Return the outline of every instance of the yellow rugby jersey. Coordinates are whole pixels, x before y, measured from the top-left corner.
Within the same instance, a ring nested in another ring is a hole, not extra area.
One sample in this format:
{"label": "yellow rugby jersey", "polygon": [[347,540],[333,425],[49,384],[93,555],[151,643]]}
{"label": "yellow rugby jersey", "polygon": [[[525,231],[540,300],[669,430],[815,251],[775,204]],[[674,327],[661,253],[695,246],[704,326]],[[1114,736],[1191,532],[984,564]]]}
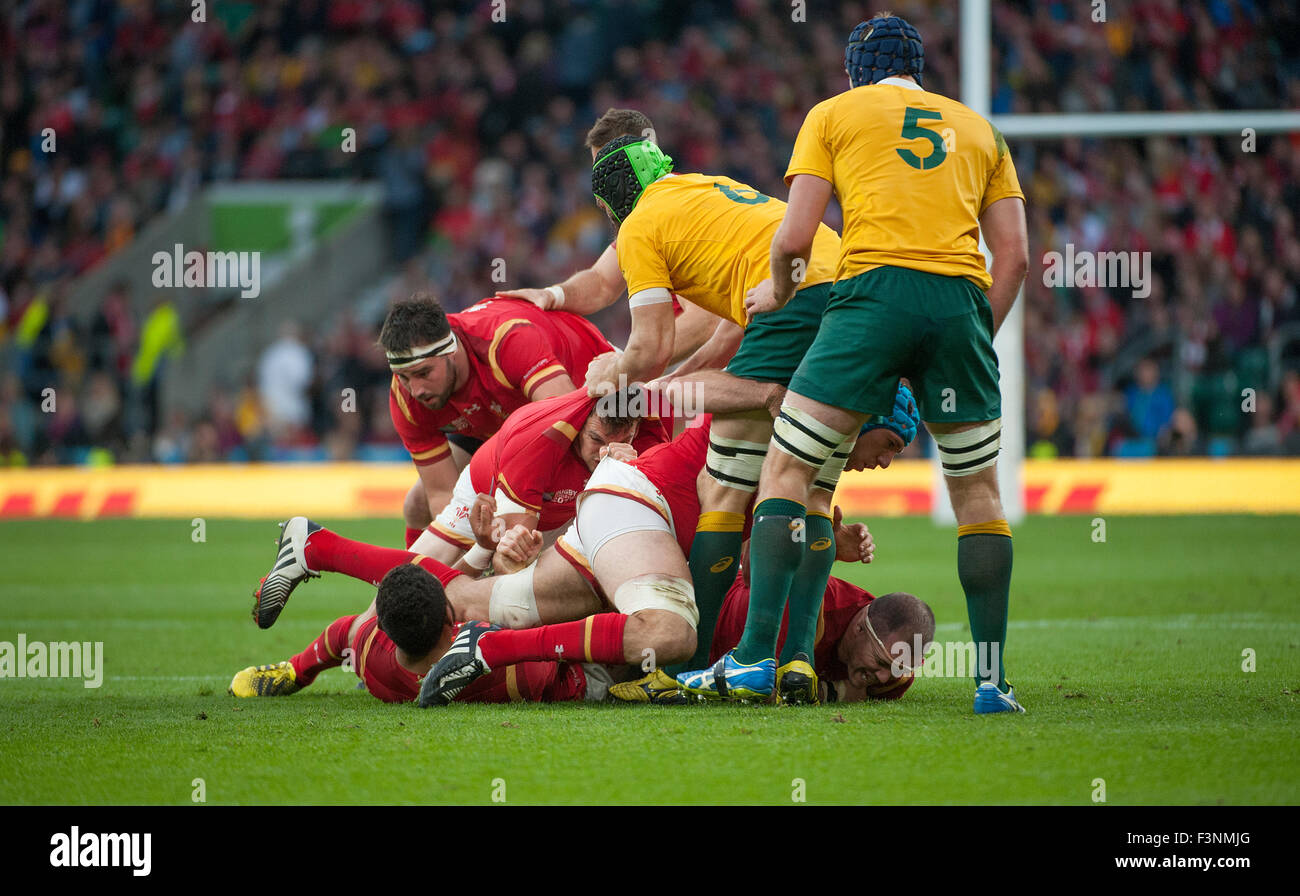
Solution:
{"label": "yellow rugby jersey", "polygon": [[1010,197],[1024,198],[1005,140],[989,121],[955,100],[914,87],[910,82],[893,81],[858,87],[818,104],[810,112],[800,130],[785,178],[788,184],[798,174],[812,174],[831,182],[843,209],[844,229],[836,279],[846,279],[884,264],[950,276],[964,276],[986,290],[992,285],[980,247],[978,217],[993,202]]}
{"label": "yellow rugby jersey", "polygon": [[[741,326],[746,325],[745,293],[770,275],[770,243],[785,214],[786,204],[727,177],[685,174],[664,177],[646,187],[638,203],[619,229],[615,245],[630,297],[646,289],[663,288]],[[834,231],[822,223],[816,233],[805,278],[800,288],[833,281],[841,243]]]}

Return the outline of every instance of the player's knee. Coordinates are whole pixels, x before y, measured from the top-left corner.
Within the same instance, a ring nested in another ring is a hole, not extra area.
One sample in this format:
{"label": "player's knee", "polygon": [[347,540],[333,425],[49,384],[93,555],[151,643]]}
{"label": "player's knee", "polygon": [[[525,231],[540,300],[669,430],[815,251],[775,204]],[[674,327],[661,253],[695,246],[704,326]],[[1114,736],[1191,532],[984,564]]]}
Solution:
{"label": "player's knee", "polygon": [[815,484],[821,488],[833,491],[848,452],[846,445],[851,449],[852,443],[848,435],[840,433],[820,422],[810,414],[787,404],[782,407],[781,413],[774,426],[771,447],[762,471],[764,481],[784,490],[804,490]]}
{"label": "player's knee", "polygon": [[404,501],[403,512],[406,526],[410,528],[423,528],[428,526],[432,520],[424,487],[421,482],[417,482],[408,492]]}
{"label": "player's knee", "polygon": [[951,485],[953,479],[964,479],[983,473],[983,478],[987,478],[989,474],[983,472],[995,468],[1000,448],[1001,418],[956,432],[933,433],[944,475],[948,477]]}
{"label": "player's knee", "polygon": [[725,438],[710,433],[705,470],[710,481],[711,493],[716,499],[724,499],[727,492],[743,501],[757,489],[767,447],[765,443]]}
{"label": "player's knee", "polygon": [[699,615],[695,602],[693,585],[688,579],[665,575],[646,575],[631,579],[619,587],[612,598],[615,606],[630,617],[624,642],[638,654],[646,648],[655,651],[657,664],[662,666],[687,659],[694,653]]}
{"label": "player's knee", "polygon": [[630,617],[628,627],[633,628],[639,648],[638,653],[647,649],[653,651],[655,664],[662,667],[684,661],[694,654],[697,636],[695,626],[676,613],[660,610],[642,610]]}
{"label": "player's knee", "polygon": [[541,621],[533,581],[536,568],[535,562],[524,569],[508,575],[494,577],[489,604],[489,621],[513,629],[525,629],[537,626]]}

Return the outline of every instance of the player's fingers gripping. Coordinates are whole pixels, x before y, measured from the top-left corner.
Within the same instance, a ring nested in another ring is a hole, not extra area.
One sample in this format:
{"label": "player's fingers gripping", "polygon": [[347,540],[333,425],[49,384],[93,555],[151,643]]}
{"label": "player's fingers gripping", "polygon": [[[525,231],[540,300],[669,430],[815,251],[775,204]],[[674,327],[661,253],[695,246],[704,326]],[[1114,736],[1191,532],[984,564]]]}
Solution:
{"label": "player's fingers gripping", "polygon": [[495,499],[490,495],[479,493],[470,509],[470,523],[477,542],[482,546],[490,548],[494,543],[493,523],[496,506]]}
{"label": "player's fingers gripping", "polygon": [[585,378],[588,394],[593,397],[599,397],[616,391],[616,385],[610,380],[609,372],[617,362],[617,355],[613,352],[607,352],[591,360],[588,367]]}
{"label": "player's fingers gripping", "polygon": [[637,458],[637,450],[631,444],[618,442],[619,443],[610,443],[601,449],[600,454],[602,458],[609,457],[622,462],[629,462]]}
{"label": "player's fingers gripping", "polygon": [[495,298],[511,298],[520,299],[531,302],[544,310],[550,310],[555,304],[555,296],[544,289],[522,288],[508,291],[502,290],[496,291]]}

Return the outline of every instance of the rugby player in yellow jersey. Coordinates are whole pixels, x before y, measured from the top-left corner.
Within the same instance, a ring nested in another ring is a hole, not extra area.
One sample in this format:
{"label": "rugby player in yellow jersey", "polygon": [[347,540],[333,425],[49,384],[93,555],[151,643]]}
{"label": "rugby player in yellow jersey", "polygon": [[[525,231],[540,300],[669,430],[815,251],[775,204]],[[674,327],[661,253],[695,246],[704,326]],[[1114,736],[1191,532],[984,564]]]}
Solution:
{"label": "rugby player in yellow jersey", "polygon": [[[975,712],[1023,711],[1006,681],[1002,664],[1012,560],[1011,533],[1001,506],[995,474],[1001,427],[999,377],[992,336],[1008,314],[1027,271],[1028,257],[1023,195],[1004,139],[988,121],[954,100],[922,90],[923,48],[918,32],[902,18],[883,13],[853,30],[844,56],[851,89],[812,108],[800,130],[786,175],[790,188],[788,210],[770,248],[771,280],[749,291],[745,306],[758,319],[781,312],[800,286],[798,275],[833,191],[844,210],[844,232],[836,279],[817,337],[792,379],[762,471],[751,542],[754,584],[746,629],[735,651],[712,668],[678,680],[689,690],[715,693],[725,689],[715,678],[776,678],[772,658],[788,592],[791,623],[817,615],[822,596],[797,587],[806,545],[796,539],[812,487],[826,461],[870,416],[889,412],[901,375],[911,382],[922,417],[935,439],[958,522],[958,571],[979,656]],[[981,231],[993,255],[991,277],[977,243]]]}
{"label": "rugby player in yellow jersey", "polygon": [[[713,336],[674,373],[701,383],[703,411],[721,411],[710,405],[710,377],[729,376],[785,386],[816,334],[829,294],[840,247],[838,236],[824,224],[815,228],[806,270],[795,297],[780,311],[751,324],[744,309],[745,293],[768,277],[768,250],[784,213],[784,204],[726,176],[671,173],[671,160],[636,125],[649,120],[630,110],[611,110],[596,123],[586,140],[593,157],[593,193],[618,228],[615,252],[629,296],[632,327],[626,351],[595,358],[588,370],[588,388],[593,395],[610,394],[620,383],[649,380],[661,375],[674,349],[673,293],[721,319]],[[772,430],[772,414],[760,406],[749,412],[713,415],[705,470],[698,481],[702,508],[689,564],[700,614],[696,655],[683,668],[707,662],[713,623],[734,577],[745,521]],[[810,511],[817,523],[808,530],[813,546],[805,574],[823,592],[834,558],[831,513],[832,488],[815,490]],[[867,449],[858,448],[868,467],[887,466],[891,456],[906,445],[891,411],[866,426]],[[811,679],[814,632],[787,640],[788,661]],[[817,482],[835,482],[855,443],[850,442],[826,462],[827,471]],[[726,364],[725,374],[710,370]]]}

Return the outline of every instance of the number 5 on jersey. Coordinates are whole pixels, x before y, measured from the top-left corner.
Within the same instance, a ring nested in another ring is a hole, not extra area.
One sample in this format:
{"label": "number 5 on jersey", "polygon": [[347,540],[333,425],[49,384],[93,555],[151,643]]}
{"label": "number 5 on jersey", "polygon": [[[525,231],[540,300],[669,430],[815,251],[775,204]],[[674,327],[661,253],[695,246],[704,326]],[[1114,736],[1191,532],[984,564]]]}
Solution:
{"label": "number 5 on jersey", "polygon": [[905,163],[914,168],[922,170],[928,170],[936,168],[946,159],[947,152],[940,134],[918,124],[921,119],[943,121],[940,113],[915,107],[907,107],[902,129],[902,137],[909,140],[920,139],[929,140],[934,150],[924,158],[918,157],[910,148],[900,148],[895,150]]}

